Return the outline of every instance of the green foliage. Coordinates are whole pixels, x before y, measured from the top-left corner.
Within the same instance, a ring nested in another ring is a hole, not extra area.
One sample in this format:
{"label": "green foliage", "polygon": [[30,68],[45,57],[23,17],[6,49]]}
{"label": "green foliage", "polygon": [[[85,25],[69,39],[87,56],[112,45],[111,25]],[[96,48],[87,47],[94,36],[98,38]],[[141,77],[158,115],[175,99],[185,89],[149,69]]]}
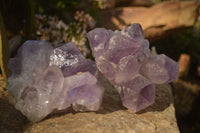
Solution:
{"label": "green foliage", "polygon": [[[47,14],[53,16],[59,16],[57,17],[61,18],[66,15],[71,17],[71,16],[77,9],[78,7],[79,9],[79,3],[82,1],[80,0],[36,0],[37,5],[38,9],[37,11],[38,11],[37,13],[43,14]],[[64,12],[65,14],[62,13]]]}
{"label": "green foliage", "polygon": [[98,6],[95,0],[36,0],[37,7],[36,11],[37,11],[36,13],[49,15],[52,16],[56,16],[68,23],[74,21],[74,15],[76,11],[85,11],[85,13],[89,13],[95,20],[99,20],[99,9],[96,7]]}
{"label": "green foliage", "polygon": [[96,21],[100,21],[99,9],[97,8],[97,4],[96,0],[49,0],[47,3],[47,0],[40,1],[38,0],[37,5],[38,9],[36,9],[36,25],[37,23],[36,32],[36,38],[43,39],[52,42],[53,45],[56,45],[62,42],[73,42],[81,51],[85,56],[89,53],[89,49],[86,45],[86,34],[88,30],[94,28],[95,24],[96,26]]}
{"label": "green foliage", "polygon": [[25,5],[26,5],[25,12],[25,22],[26,20],[25,27],[26,25],[25,30],[26,39],[28,40],[33,39],[34,28],[35,14],[35,1],[33,0],[27,0]]}
{"label": "green foliage", "polygon": [[0,65],[1,71],[3,75],[3,76],[7,83],[7,80],[8,70],[7,65],[9,57],[9,52],[8,43],[5,30],[3,22],[3,19],[0,13]]}
{"label": "green foliage", "polygon": [[8,38],[10,38],[14,36],[15,35],[19,34],[26,38],[23,39],[33,39],[34,28],[34,24],[35,6],[35,0],[0,0],[0,12],[1,12],[5,22],[5,27],[8,34]]}

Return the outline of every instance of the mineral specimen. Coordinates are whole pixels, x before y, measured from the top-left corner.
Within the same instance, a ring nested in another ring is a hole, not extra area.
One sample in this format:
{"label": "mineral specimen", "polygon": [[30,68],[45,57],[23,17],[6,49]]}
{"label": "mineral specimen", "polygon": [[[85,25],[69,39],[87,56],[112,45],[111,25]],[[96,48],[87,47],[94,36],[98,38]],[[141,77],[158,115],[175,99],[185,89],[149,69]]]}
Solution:
{"label": "mineral specimen", "polygon": [[103,28],[97,28],[89,32],[87,35],[94,58],[95,56],[96,63],[98,68],[104,75],[115,87],[121,96],[122,104],[126,107],[134,112],[139,111],[154,103],[155,89],[155,84],[160,84],[172,82],[173,80],[177,79],[178,75],[178,63],[177,63],[165,55],[164,54],[158,55],[153,55],[150,53],[148,40],[144,39],[145,36],[140,24],[133,24],[126,28],[121,31],[115,31],[107,30]]}
{"label": "mineral specimen", "polygon": [[104,90],[101,86],[97,80],[97,69],[95,63],[91,60],[86,60],[75,45],[72,43],[65,44],[59,47],[53,49],[50,44],[44,41],[26,41],[19,49],[16,57],[9,60],[8,66],[12,72],[12,74],[8,80],[8,89],[11,100],[15,105],[15,107],[23,113],[31,122],[36,122],[46,117],[47,115],[56,110],[64,110],[71,106],[76,111],[94,111],[98,110],[101,104]]}

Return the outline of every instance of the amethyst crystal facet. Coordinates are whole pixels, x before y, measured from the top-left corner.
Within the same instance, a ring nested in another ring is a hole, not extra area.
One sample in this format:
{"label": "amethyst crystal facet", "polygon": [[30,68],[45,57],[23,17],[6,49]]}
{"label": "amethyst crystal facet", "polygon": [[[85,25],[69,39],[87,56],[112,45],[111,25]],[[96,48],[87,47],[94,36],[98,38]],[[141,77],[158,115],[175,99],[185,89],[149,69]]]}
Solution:
{"label": "amethyst crystal facet", "polygon": [[121,31],[115,31],[107,30],[103,28],[97,28],[89,32],[87,35],[94,58],[95,56],[96,63],[98,68],[104,75],[115,87],[119,93],[121,97],[123,105],[134,112],[141,110],[154,103],[155,89],[155,84],[160,84],[172,82],[173,80],[177,79],[178,75],[178,63],[163,54],[159,55],[153,55],[150,53],[148,40],[144,39],[144,33],[140,25],[141,24],[133,24],[126,28]]}
{"label": "amethyst crystal facet", "polygon": [[94,111],[98,110],[101,104],[104,90],[101,86],[97,80],[97,69],[95,63],[91,60],[86,60],[75,45],[72,43],[65,44],[57,48],[53,49],[50,44],[44,41],[26,41],[19,49],[16,57],[10,59],[8,65],[12,73],[8,80],[8,89],[11,100],[15,105],[15,107],[23,113],[27,118],[33,122],[36,122],[42,119],[55,110],[64,110],[71,106],[76,111]]}

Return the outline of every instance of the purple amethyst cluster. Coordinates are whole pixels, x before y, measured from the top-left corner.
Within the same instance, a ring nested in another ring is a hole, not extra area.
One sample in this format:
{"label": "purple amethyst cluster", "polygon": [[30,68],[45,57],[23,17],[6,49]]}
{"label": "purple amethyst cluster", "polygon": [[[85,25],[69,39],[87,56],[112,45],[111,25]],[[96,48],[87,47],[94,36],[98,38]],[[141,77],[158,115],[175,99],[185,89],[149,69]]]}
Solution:
{"label": "purple amethyst cluster", "polygon": [[27,118],[33,122],[36,122],[42,119],[54,111],[60,110],[64,110],[71,107],[76,111],[96,111],[101,106],[104,90],[97,79],[98,75],[98,70],[111,82],[120,94],[123,105],[134,112],[138,111],[145,108],[154,102],[155,92],[155,84],[160,84],[172,82],[174,80],[178,78],[178,64],[164,54],[158,55],[153,55],[150,53],[148,40],[144,39],[144,32],[139,24],[134,24],[120,31],[113,31],[102,28],[97,28],[89,32],[87,36],[96,62],[88,59],[85,59],[76,46],[72,43],[68,43],[54,48],[48,43],[44,41],[26,41],[19,49],[16,57],[9,60],[8,66],[12,72],[12,74],[8,80],[8,89],[11,101],[15,104],[15,107],[23,113]]}
{"label": "purple amethyst cluster", "polygon": [[101,86],[97,80],[97,69],[95,63],[91,60],[86,60],[75,45],[72,43],[65,44],[57,48],[53,49],[50,44],[44,41],[26,41],[18,51],[16,58],[11,58],[8,65],[12,73],[8,80],[8,89],[10,97],[16,108],[22,112],[31,122],[36,122],[42,119],[52,112],[56,110],[64,110],[71,106],[76,111],[94,111],[98,110],[101,104],[104,90]]}
{"label": "purple amethyst cluster", "polygon": [[144,33],[140,25],[141,24],[133,24],[126,28],[121,31],[115,31],[107,30],[103,28],[97,28],[91,31],[87,34],[93,54],[95,58],[96,62],[98,68],[104,75],[115,87],[121,96],[122,104],[126,107],[134,112],[141,110],[154,103],[155,91],[155,84],[162,84],[171,82],[178,78],[178,70],[179,64],[163,54],[159,55],[151,55],[149,48],[149,41],[145,39]]}

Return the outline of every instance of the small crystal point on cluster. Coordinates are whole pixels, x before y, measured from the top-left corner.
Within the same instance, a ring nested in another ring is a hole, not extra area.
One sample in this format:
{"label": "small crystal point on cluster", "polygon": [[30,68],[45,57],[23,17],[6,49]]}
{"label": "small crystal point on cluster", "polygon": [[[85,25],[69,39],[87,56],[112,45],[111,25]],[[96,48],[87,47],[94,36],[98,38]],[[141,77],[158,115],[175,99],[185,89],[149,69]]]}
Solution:
{"label": "small crystal point on cluster", "polygon": [[121,96],[122,104],[126,107],[134,112],[136,112],[147,107],[153,103],[154,103],[155,91],[155,84],[160,84],[172,82],[173,80],[177,79],[178,75],[178,63],[163,54],[159,55],[152,55],[149,49],[149,44],[148,40],[144,39],[144,33],[140,25],[141,24],[133,24],[126,28],[121,31],[115,31],[107,30],[103,28],[97,28],[89,32],[87,36],[89,40],[93,55],[95,57],[96,63],[98,68],[104,75],[115,87]]}
{"label": "small crystal point on cluster", "polygon": [[19,49],[16,57],[10,59],[8,65],[12,73],[8,80],[8,89],[10,97],[16,108],[22,112],[27,118],[33,122],[36,122],[44,118],[49,114],[55,110],[64,110],[69,107],[72,106],[73,109],[77,111],[94,111],[98,110],[101,104],[104,90],[101,86],[97,80],[97,69],[95,63],[91,60],[86,60],[75,45],[72,43],[65,44],[57,48],[53,49],[50,44],[44,41],[26,41]]}

